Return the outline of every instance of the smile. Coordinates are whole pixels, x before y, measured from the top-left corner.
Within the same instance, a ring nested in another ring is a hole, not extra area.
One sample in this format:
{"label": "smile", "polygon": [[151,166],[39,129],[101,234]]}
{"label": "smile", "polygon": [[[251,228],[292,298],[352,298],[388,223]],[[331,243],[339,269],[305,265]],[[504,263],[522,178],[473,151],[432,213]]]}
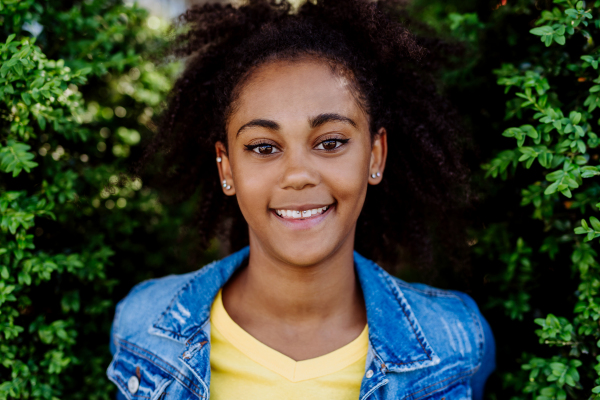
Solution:
{"label": "smile", "polygon": [[306,219],[316,217],[325,213],[330,209],[332,205],[328,205],[323,207],[305,210],[286,210],[282,209],[273,211],[280,217],[284,219],[301,219],[299,220]]}

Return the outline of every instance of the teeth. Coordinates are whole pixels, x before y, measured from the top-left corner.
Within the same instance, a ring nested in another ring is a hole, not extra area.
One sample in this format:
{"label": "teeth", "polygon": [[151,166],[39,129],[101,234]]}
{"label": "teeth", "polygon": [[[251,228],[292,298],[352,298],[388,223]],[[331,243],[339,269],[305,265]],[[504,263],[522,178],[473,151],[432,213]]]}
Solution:
{"label": "teeth", "polygon": [[289,218],[298,219],[307,218],[321,214],[325,212],[330,206],[314,209],[301,211],[293,210],[274,210],[278,215],[284,218]]}

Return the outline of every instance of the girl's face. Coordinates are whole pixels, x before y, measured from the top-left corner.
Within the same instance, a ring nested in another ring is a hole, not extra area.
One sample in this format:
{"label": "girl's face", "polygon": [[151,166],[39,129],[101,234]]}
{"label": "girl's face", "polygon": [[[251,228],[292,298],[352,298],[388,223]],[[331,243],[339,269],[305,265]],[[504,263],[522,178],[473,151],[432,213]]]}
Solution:
{"label": "girl's face", "polygon": [[259,67],[245,84],[227,127],[228,152],[222,142],[216,144],[217,154],[223,160],[219,164],[220,176],[231,188],[222,188],[227,195],[236,195],[242,213],[249,224],[250,246],[290,265],[303,266],[313,265],[324,261],[346,246],[353,248],[356,223],[365,199],[368,184],[379,184],[384,168],[387,148],[385,130],[381,129],[374,138],[370,138],[368,117],[358,104],[351,91],[350,82],[333,72],[327,64],[316,61],[304,61],[290,62],[278,61]]}

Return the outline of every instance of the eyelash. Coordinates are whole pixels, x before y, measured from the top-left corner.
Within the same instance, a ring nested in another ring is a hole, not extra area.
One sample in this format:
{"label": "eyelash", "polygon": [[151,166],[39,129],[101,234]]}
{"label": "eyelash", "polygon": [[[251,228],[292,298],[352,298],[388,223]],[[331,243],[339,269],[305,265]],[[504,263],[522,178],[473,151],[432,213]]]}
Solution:
{"label": "eyelash", "polygon": [[[261,156],[268,156],[280,152],[274,144],[267,142],[261,142],[257,143],[248,145],[244,145],[247,150],[256,153]],[[317,149],[327,152],[332,152],[337,150],[344,145],[349,142],[350,139],[330,138],[326,138],[318,143],[315,147],[322,145],[327,142],[335,142],[341,144],[332,149]],[[278,150],[269,154],[263,154],[254,150],[261,147],[271,147],[274,149]]]}
{"label": "eyelash", "polygon": [[338,150],[338,149],[348,143],[350,139],[332,138],[326,138],[319,142],[317,146],[320,146],[327,142],[335,142],[340,144],[333,149],[328,149],[322,148],[324,149],[318,149],[328,152],[330,152]]}

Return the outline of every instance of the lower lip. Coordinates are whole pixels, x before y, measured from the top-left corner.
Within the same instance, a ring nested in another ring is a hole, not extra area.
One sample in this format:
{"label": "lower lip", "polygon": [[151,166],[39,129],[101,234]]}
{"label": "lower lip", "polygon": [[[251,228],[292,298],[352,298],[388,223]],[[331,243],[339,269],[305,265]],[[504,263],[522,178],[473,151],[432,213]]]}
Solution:
{"label": "lower lip", "polygon": [[306,230],[311,228],[322,222],[332,211],[335,207],[335,205],[331,205],[325,212],[317,216],[304,219],[285,219],[281,217],[273,210],[271,210],[272,214],[281,222],[287,227],[294,230]]}

